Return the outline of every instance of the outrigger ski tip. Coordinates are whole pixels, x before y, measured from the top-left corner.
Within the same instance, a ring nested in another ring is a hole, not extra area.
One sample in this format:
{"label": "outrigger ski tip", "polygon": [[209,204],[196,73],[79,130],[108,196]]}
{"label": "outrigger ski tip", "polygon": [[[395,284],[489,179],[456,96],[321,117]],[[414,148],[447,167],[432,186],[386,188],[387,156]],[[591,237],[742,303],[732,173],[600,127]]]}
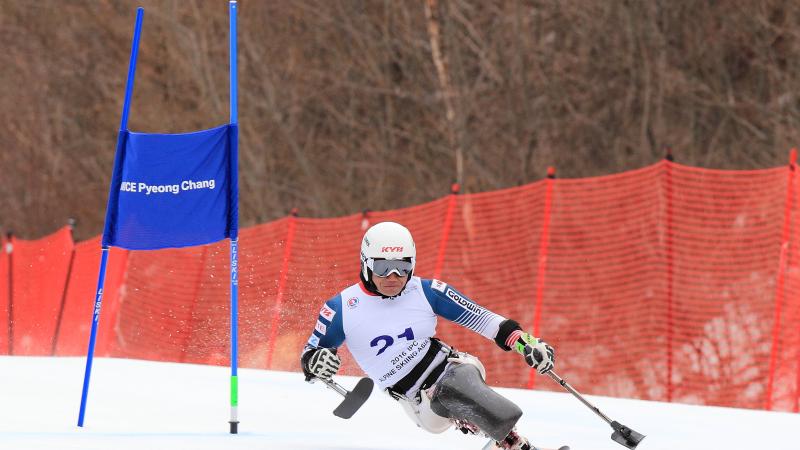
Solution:
{"label": "outrigger ski tip", "polygon": [[347,390],[333,380],[318,379],[328,387],[343,396],[344,400],[334,409],[333,414],[340,418],[347,419],[351,418],[369,398],[372,392],[374,384],[372,379],[364,377],[359,380],[354,388],[350,391]]}
{"label": "outrigger ski tip", "polygon": [[545,373],[593,411],[611,426],[614,430],[611,436],[612,440],[630,449],[635,449],[638,445],[646,436],[633,430],[608,417],[600,411],[597,407],[590,403],[568,383],[551,370]]}
{"label": "outrigger ski tip", "polygon": [[631,449],[635,449],[639,443],[643,440],[645,436],[623,425],[616,421],[612,421],[611,426],[615,431],[611,434],[611,439],[620,444]]}

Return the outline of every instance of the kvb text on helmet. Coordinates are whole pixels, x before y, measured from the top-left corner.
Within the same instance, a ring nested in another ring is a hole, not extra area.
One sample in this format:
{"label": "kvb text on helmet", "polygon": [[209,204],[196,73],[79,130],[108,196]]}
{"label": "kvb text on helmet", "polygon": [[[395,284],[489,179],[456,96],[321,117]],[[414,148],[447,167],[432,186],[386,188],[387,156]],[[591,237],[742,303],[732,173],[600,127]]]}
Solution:
{"label": "kvb text on helmet", "polygon": [[395,296],[400,294],[413,273],[416,260],[416,250],[412,235],[406,227],[394,222],[381,222],[370,227],[366,232],[362,240],[360,257],[361,263],[361,277],[365,287],[373,293],[386,297],[383,293],[378,290],[375,284],[373,276],[388,277],[392,274],[405,278],[402,288]]}

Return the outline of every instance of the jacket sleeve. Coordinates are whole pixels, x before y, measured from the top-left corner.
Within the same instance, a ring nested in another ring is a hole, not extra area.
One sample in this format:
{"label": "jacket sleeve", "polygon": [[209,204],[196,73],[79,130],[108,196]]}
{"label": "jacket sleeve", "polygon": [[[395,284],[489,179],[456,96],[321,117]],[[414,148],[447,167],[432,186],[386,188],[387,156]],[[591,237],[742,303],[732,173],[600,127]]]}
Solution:
{"label": "jacket sleeve", "polygon": [[513,330],[509,331],[508,322],[516,323],[505,318],[479,305],[452,287],[441,281],[432,279],[423,279],[422,284],[424,293],[435,314],[472,330],[487,338],[495,341],[497,345],[506,350],[511,349],[504,344],[506,339]]}
{"label": "jacket sleeve", "polygon": [[301,367],[307,375],[306,366],[306,362],[316,348],[327,348],[336,349],[344,343],[345,337],[343,326],[341,310],[341,295],[337,295],[325,303],[320,310],[315,326],[301,354]]}

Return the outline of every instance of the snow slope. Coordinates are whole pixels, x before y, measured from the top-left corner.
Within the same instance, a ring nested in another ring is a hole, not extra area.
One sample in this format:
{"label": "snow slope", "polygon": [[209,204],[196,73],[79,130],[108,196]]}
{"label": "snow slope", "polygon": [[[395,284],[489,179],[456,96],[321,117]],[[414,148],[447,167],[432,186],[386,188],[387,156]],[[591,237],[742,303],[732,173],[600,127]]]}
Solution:
{"label": "snow slope", "polygon": [[[194,449],[407,450],[480,449],[485,441],[451,430],[437,436],[418,429],[389,397],[378,391],[351,420],[343,420],[331,414],[342,398],[319,384],[307,384],[299,373],[242,369],[239,373],[239,435],[229,435],[229,368],[115,359],[95,359],[84,429],[76,427],[85,358],[0,357],[0,449]],[[648,436],[639,446],[639,450],[744,449],[800,450],[800,415],[795,414],[684,405],[587,396],[604,414]],[[569,443],[573,450],[618,450],[626,448],[610,440],[611,428],[570,394],[562,393],[499,389],[501,393],[518,403],[525,412],[518,427],[533,443],[547,448]],[[339,377],[338,381],[346,387],[353,387],[354,378]]]}

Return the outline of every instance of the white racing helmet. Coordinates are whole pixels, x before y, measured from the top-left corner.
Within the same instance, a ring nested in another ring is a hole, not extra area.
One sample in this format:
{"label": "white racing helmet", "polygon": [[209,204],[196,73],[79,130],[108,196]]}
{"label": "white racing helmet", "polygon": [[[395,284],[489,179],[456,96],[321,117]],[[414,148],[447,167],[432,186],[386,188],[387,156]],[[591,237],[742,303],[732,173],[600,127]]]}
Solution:
{"label": "white racing helmet", "polygon": [[372,278],[373,274],[383,277],[395,273],[408,279],[412,276],[416,260],[416,254],[415,243],[409,230],[400,224],[393,222],[381,222],[370,227],[366,232],[362,240],[361,249],[361,275],[367,288],[374,292],[376,291]]}

